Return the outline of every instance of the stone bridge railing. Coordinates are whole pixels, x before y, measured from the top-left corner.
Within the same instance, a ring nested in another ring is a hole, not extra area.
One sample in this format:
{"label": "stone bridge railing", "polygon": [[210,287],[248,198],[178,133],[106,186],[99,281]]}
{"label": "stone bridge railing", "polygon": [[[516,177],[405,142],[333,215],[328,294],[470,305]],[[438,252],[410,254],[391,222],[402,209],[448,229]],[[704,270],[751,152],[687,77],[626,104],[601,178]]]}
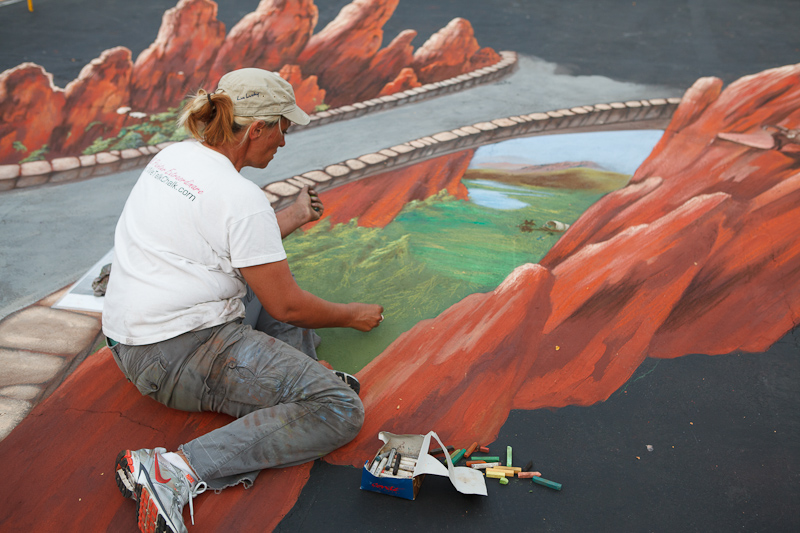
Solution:
{"label": "stone bridge railing", "polygon": [[680,98],[662,98],[582,106],[497,119],[437,133],[348,160],[266,185],[263,189],[276,211],[289,204],[304,185],[313,185],[318,192],[437,156],[494,143],[510,138],[567,133],[640,129],[665,129],[680,102]]}

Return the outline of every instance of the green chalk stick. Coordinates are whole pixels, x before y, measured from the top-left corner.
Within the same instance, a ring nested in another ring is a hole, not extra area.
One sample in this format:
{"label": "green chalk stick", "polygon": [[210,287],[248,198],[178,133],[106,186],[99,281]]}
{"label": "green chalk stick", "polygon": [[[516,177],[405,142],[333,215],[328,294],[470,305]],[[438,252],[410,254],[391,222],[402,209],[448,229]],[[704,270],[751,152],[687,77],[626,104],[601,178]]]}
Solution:
{"label": "green chalk stick", "polygon": [[547,487],[556,490],[561,490],[562,484],[555,482],[539,477],[535,476],[531,478],[533,482]]}
{"label": "green chalk stick", "polygon": [[512,448],[511,446],[507,446],[507,461],[506,466],[512,467]]}
{"label": "green chalk stick", "polygon": [[499,483],[502,485],[507,485],[509,482],[507,478],[506,477],[503,477],[499,478]]}
{"label": "green chalk stick", "polygon": [[451,457],[452,463],[455,465],[462,459],[466,452],[466,449],[459,449],[458,451],[454,452],[452,456]]}
{"label": "green chalk stick", "polygon": [[487,462],[499,462],[500,460],[499,456],[476,456],[474,455],[469,459],[474,460],[483,460]]}

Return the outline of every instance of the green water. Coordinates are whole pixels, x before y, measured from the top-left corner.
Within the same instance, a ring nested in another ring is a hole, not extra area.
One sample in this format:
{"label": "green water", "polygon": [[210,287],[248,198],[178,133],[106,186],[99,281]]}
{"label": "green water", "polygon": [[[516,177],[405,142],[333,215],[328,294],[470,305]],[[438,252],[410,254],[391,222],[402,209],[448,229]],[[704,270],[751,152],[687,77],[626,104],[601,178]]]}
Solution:
{"label": "green water", "polygon": [[582,212],[601,197],[600,193],[464,181],[472,197],[489,196],[503,205],[524,206],[516,209],[500,209],[456,199],[444,191],[426,200],[410,202],[395,220],[382,229],[358,227],[354,221],[332,227],[323,223],[306,232],[298,231],[284,241],[292,270],[300,286],[325,299],[341,302],[359,301],[384,305],[386,320],[369,334],[343,328],[317,330],[323,340],[317,354],[336,368],[350,372],[358,371],[403,333],[421,320],[434,317],[469,294],[494,290],[517,265],[539,262],[561,235],[541,230],[523,231],[521,227],[540,227],[550,219],[572,224]]}

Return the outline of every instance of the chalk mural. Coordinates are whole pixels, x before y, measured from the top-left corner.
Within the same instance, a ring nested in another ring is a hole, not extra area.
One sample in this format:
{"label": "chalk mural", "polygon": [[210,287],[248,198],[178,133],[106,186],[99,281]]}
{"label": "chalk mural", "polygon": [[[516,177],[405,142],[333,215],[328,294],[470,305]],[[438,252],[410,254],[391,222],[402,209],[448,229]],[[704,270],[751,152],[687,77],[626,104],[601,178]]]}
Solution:
{"label": "chalk mural", "polygon": [[[494,290],[518,265],[539,262],[567,228],[602,195],[624,186],[661,136],[661,130],[573,134],[516,139],[463,152],[336,188],[323,194],[328,213],[322,221],[291,237],[285,243],[295,276],[306,289],[334,301],[382,301],[390,320],[369,336],[341,329],[320,330],[323,341],[318,354],[338,368],[356,373],[400,335],[421,320],[433,318],[471,293]],[[410,189],[423,183],[428,189],[427,198],[399,204],[401,188]],[[352,208],[363,198],[370,203],[368,210],[353,218]],[[384,202],[365,198],[373,188],[382,192]],[[452,167],[453,177],[447,188],[439,177]]]}
{"label": "chalk mural", "polygon": [[[687,92],[665,130],[614,131],[520,138],[446,154],[325,190],[326,216],[285,241],[293,271],[301,286],[328,299],[378,301],[386,307],[387,323],[370,335],[335,330],[323,331],[319,357],[360,377],[367,419],[356,440],[322,459],[331,464],[358,467],[374,452],[378,431],[407,432],[433,427],[446,442],[493,441],[512,410],[588,406],[605,400],[627,382],[645,358],[676,358],[693,353],[762,352],[794,326],[800,313],[800,246],[795,229],[800,226],[800,64],[752,74],[723,89],[720,79],[701,78]],[[28,63],[0,74],[0,162],[9,163],[161,142],[182,137],[171,126],[174,108],[192,87],[209,86],[225,71],[245,64],[276,69],[296,86],[301,106],[309,112],[353,103],[475,70],[500,60],[496,51],[478,45],[468,21],[457,18],[415,51],[410,44],[417,32],[403,31],[381,49],[383,27],[399,0],[355,0],[327,27],[315,34],[316,8],[312,1],[285,2],[266,0],[228,32],[215,18],[216,4],[208,0],[182,0],[166,14],[157,41],[133,62],[127,49],[109,49],[64,90],[55,88],[42,68]],[[59,402],[67,392],[101,379],[120,385],[72,401],[74,411],[39,415],[38,424],[73,425],[92,405],[110,405],[125,416],[97,413],[95,421],[112,434],[137,434],[142,444],[175,445],[228,422],[225,416],[174,412],[141,397],[120,375],[107,351],[85,362],[48,401]],[[197,514],[209,530],[223,527],[225,516],[242,508],[241,520],[269,531],[291,510],[310,475],[311,464],[264,473],[250,492],[230,491],[204,501]],[[110,523],[122,502],[113,495],[90,523]],[[163,431],[136,423],[156,416],[171,431],[165,444]],[[36,124],[9,114],[11,108],[41,117]],[[268,509],[252,509],[253,497],[272,502]],[[66,448],[80,450],[80,445],[67,438]],[[79,515],[75,523],[88,523],[89,515]]]}
{"label": "chalk mural", "polygon": [[[370,415],[358,439],[327,457],[330,462],[354,465],[373,445],[371,437],[381,430],[400,432],[411,421],[437,427],[449,440],[462,441],[476,435],[492,441],[510,410],[590,404],[604,400],[627,381],[645,357],[672,358],[692,353],[723,354],[737,350],[762,352],[794,326],[800,300],[797,270],[800,265],[800,251],[792,228],[800,219],[800,145],[753,149],[717,136],[732,131],[759,131],[766,121],[789,127],[799,121],[800,67],[792,66],[765,72],[736,82],[720,94],[720,80],[700,79],[687,93],[667,129],[626,186],[608,193],[581,213],[579,196],[570,199],[578,212],[561,218],[571,225],[537,262],[522,263],[491,292],[472,294],[407,331],[362,370],[365,404]],[[523,215],[537,228],[542,215]],[[753,305],[764,321],[752,322]],[[399,410],[394,398],[404,398]]]}

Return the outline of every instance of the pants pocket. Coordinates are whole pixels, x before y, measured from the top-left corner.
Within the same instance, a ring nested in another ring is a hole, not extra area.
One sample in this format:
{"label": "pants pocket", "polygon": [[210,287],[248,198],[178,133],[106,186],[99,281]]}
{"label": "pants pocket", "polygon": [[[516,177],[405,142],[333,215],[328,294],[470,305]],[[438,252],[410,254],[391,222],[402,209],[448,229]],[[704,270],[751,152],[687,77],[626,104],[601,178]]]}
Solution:
{"label": "pants pocket", "polygon": [[282,380],[279,376],[255,374],[252,369],[233,362],[228,362],[214,372],[207,383],[210,387],[204,401],[206,409],[218,412],[222,412],[238,418],[256,410],[276,405],[280,401]]}
{"label": "pants pocket", "polygon": [[161,358],[157,357],[148,361],[136,378],[132,381],[141,394],[151,396],[158,392],[161,388],[167,375],[167,370]]}

